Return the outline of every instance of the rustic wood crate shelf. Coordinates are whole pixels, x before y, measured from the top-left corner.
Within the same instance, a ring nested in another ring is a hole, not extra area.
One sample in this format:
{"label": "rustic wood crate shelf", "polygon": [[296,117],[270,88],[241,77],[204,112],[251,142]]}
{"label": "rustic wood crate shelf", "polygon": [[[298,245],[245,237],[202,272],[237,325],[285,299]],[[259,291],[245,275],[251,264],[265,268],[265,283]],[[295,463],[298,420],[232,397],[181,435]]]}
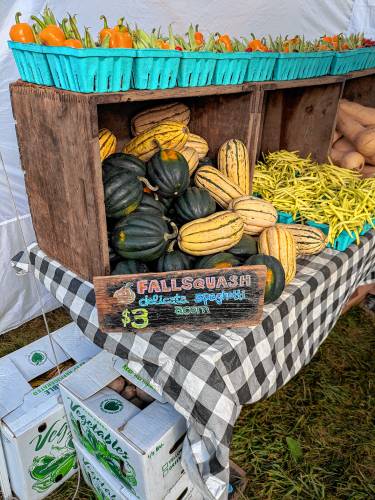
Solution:
{"label": "rustic wood crate shelf", "polygon": [[242,140],[249,149],[252,172],[259,153],[281,149],[299,150],[303,154],[311,153],[317,160],[324,161],[329,151],[330,138],[334,130],[339,99],[342,94],[366,104],[375,104],[374,70],[367,70],[344,76],[331,76],[306,80],[250,83],[239,85],[145,91],[131,90],[123,93],[83,94],[30,84],[19,81],[10,85],[11,97],[22,164],[34,227],[39,245],[47,254],[86,279],[109,273],[109,256],[98,138],[99,127],[108,127],[117,135],[119,149],[130,137],[130,118],[138,111],[173,99],[186,102],[191,108],[190,130],[208,139],[211,156],[216,155],[218,148],[225,140],[234,137]]}

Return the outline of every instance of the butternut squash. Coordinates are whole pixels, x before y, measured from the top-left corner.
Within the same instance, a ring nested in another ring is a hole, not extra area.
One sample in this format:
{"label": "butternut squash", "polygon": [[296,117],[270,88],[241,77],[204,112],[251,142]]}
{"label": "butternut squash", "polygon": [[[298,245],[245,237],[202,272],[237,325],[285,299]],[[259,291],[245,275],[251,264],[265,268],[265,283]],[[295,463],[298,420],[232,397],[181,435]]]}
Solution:
{"label": "butternut squash", "polygon": [[337,125],[338,130],[348,139],[352,142],[358,152],[365,156],[371,157],[371,156],[375,155],[375,127],[366,128],[344,111],[340,109],[338,114]]}
{"label": "butternut squash", "polygon": [[373,165],[375,165],[375,154],[374,156],[368,157],[365,158],[366,164]]}
{"label": "butternut squash", "polygon": [[348,152],[349,151],[355,151],[355,147],[353,145],[349,140],[344,137],[342,137],[334,143],[334,147],[336,150]]}
{"label": "butternut squash", "polygon": [[340,110],[348,114],[362,125],[365,126],[375,126],[375,108],[367,107],[355,102],[344,99],[340,100]]}
{"label": "butternut squash", "polygon": [[348,169],[361,171],[363,169],[365,162],[364,156],[359,153],[355,151],[342,151],[338,150],[333,146],[330,156],[332,160],[335,164]]}

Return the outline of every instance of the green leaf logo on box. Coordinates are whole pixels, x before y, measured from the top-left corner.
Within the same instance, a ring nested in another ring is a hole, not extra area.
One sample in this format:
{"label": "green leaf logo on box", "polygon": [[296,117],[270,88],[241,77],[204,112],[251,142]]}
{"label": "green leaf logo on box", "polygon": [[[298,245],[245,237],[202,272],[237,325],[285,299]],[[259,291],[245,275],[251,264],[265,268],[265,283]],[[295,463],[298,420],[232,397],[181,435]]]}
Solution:
{"label": "green leaf logo on box", "polygon": [[[117,439],[113,439],[109,430],[106,428],[83,408],[79,404],[68,398],[70,403],[70,410],[68,416],[75,434],[78,439],[85,449],[97,459],[105,469],[121,481],[124,486],[128,488],[133,495],[137,495],[134,488],[138,485],[135,470],[129,461],[127,451],[123,449]],[[109,398],[101,402],[102,410],[111,413],[116,413],[122,410],[123,406],[122,401],[115,398]]]}
{"label": "green leaf logo on box", "polygon": [[39,451],[52,443],[54,443],[47,455],[35,456],[29,469],[29,473],[31,477],[35,482],[32,487],[36,491],[41,493],[47,490],[53,485],[58,482],[74,468],[76,468],[76,455],[72,440],[71,434],[68,429],[66,420],[61,421],[56,421],[44,432],[40,433],[31,440],[29,444],[36,442],[35,447],[35,451]]}
{"label": "green leaf logo on box", "polygon": [[122,411],[124,407],[124,406],[121,400],[115,399],[111,398],[113,399],[107,399],[102,401],[100,405],[100,409],[105,413],[113,414]]}
{"label": "green leaf logo on box", "polygon": [[31,364],[35,366],[39,366],[44,364],[47,360],[47,355],[45,352],[41,351],[34,351],[29,354],[28,359]]}

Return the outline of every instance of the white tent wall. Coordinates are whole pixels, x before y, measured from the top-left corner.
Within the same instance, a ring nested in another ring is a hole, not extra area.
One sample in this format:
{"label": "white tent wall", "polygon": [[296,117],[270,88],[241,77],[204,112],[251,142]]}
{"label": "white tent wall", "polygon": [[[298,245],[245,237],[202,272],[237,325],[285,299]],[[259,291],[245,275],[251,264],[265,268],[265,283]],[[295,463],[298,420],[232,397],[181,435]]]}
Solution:
{"label": "white tent wall", "polygon": [[[136,22],[146,30],[160,25],[164,27],[173,22],[174,32],[184,32],[189,22],[198,23],[204,32],[213,31],[228,32],[236,36],[248,36],[251,31],[258,36],[266,34],[303,34],[308,38],[313,38],[325,33],[337,33],[346,31],[352,19],[353,0],[256,0],[238,0],[234,1],[214,0],[189,0],[133,0],[129,2],[114,0],[104,3],[98,0],[64,1],[52,0],[47,3],[59,18],[70,12],[78,15],[81,29],[83,24],[92,28],[92,33],[97,33],[100,27],[99,16],[105,12],[111,24],[124,14],[130,23]],[[40,13],[46,2],[39,0],[0,0],[0,109],[0,149],[19,213],[22,217],[22,225],[27,243],[34,241],[34,236],[19,158],[8,88],[10,82],[19,78],[11,53],[6,44],[9,28],[13,22],[15,12],[21,11],[26,21],[31,13]],[[14,328],[41,312],[33,278],[29,275],[17,278],[9,263],[11,256],[24,248],[23,242],[3,170],[0,164],[0,285],[1,289],[0,312],[0,333]],[[44,307],[50,309],[58,305],[43,289],[41,293]],[[373,4],[375,0],[361,0],[361,19],[368,1]]]}

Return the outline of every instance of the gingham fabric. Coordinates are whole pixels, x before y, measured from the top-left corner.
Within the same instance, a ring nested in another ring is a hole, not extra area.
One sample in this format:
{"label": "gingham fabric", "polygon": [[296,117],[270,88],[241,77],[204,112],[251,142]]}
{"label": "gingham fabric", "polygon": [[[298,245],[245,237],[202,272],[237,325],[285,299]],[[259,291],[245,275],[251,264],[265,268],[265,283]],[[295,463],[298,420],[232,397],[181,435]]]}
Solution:
{"label": "gingham fabric", "polygon": [[[298,259],[298,274],[278,301],[265,307],[262,322],[255,328],[231,329],[216,331],[180,331],[172,336],[161,332],[140,335],[126,334],[107,334],[99,330],[93,286],[45,255],[35,243],[28,248],[31,267],[37,278],[70,312],[72,318],[89,338],[101,347],[129,361],[132,368],[142,376],[148,379],[187,420],[188,430],[183,449],[183,462],[193,480],[201,489],[206,499],[222,499],[227,497],[228,466],[229,452],[233,427],[243,405],[253,403],[269,396],[289,381],[305,365],[309,362],[334,325],[344,304],[360,284],[375,282],[375,231],[362,237],[360,246],[353,245],[345,252],[327,250],[316,256]],[[20,272],[28,270],[27,257],[21,252],[13,260],[14,267]]]}

